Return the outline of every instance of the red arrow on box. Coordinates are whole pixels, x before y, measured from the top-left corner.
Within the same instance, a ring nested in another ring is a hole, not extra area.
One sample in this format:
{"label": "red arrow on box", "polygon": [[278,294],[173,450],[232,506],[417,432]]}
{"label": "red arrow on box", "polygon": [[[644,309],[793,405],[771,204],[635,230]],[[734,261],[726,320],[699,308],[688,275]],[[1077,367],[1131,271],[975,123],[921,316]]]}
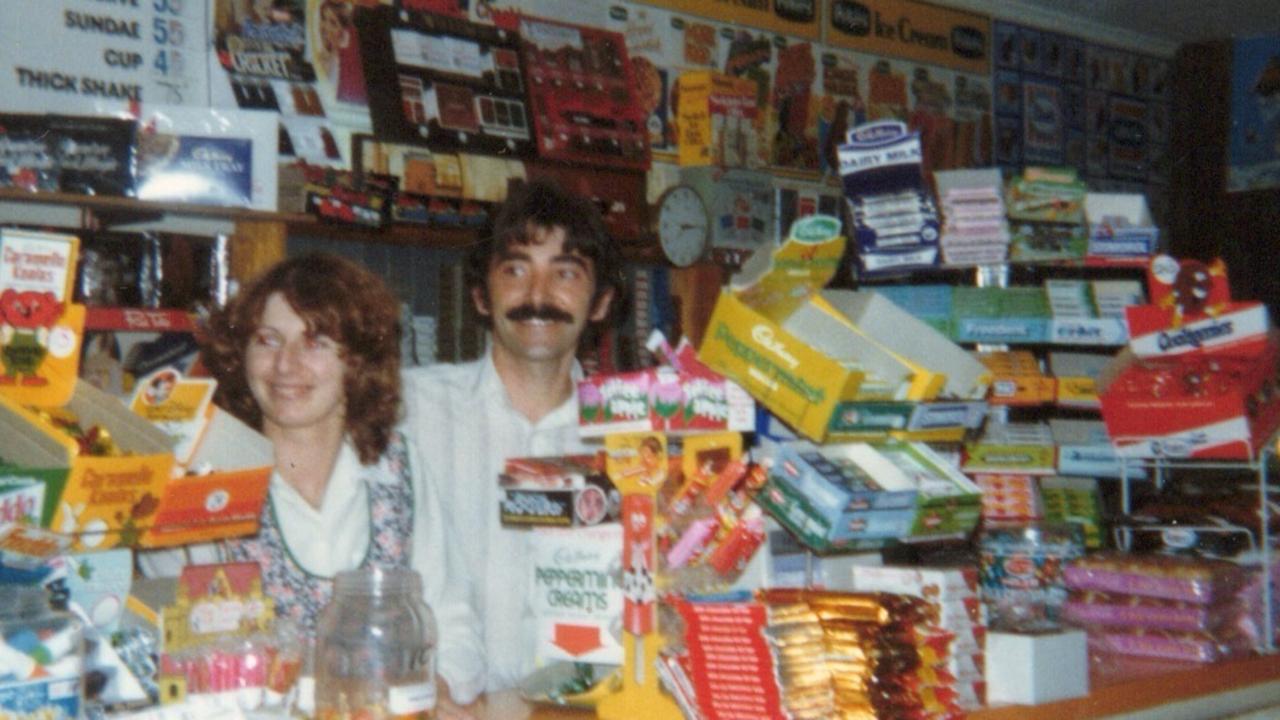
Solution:
{"label": "red arrow on box", "polygon": [[601,647],[600,628],[593,626],[585,626],[557,623],[555,627],[553,644],[573,656],[580,656]]}

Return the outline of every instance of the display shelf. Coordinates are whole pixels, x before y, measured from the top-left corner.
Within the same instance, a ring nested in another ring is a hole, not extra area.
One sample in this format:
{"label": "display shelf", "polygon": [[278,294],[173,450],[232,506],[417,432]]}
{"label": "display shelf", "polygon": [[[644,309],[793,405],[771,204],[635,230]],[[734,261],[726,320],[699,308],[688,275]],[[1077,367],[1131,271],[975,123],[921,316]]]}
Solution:
{"label": "display shelf", "polygon": [[[1271,467],[1276,463],[1280,452],[1280,432],[1276,432],[1261,446],[1255,457],[1236,461],[1224,460],[1202,460],[1160,457],[1154,458],[1136,458],[1120,457],[1121,510],[1126,516],[1132,512],[1131,484],[1134,480],[1129,471],[1130,466],[1152,470],[1152,481],[1158,490],[1163,488],[1168,471],[1175,469],[1244,471],[1257,475],[1259,514],[1258,556],[1264,578],[1262,585],[1262,608],[1271,609],[1273,600],[1272,584],[1273,542],[1270,530],[1269,480]],[[1273,612],[1263,612],[1263,651],[1275,653],[1275,618]]]}
{"label": "display shelf", "polygon": [[281,225],[290,233],[314,236],[338,235],[356,241],[420,244],[443,247],[466,245],[474,240],[477,231],[469,229],[396,224],[380,231],[324,222],[306,213],[272,212],[240,208],[174,203],[159,203],[121,197],[110,197],[63,193],[34,193],[7,188],[0,190],[0,222],[54,225],[66,227],[106,227],[137,231],[156,230],[197,235],[233,234],[240,223]]}
{"label": "display shelf", "polygon": [[150,202],[129,198],[60,193],[36,193],[6,188],[0,190],[0,224],[15,224],[83,230],[116,230],[130,232],[162,232],[226,239],[229,252],[229,272],[233,279],[242,280],[252,277],[286,256],[286,240],[291,236],[334,238],[351,242],[382,243],[437,248],[460,247],[473,242],[477,236],[475,230],[396,225],[378,231],[323,222],[308,214],[258,211],[241,208]]}
{"label": "display shelf", "polygon": [[[305,213],[270,212],[240,208],[142,201],[134,198],[94,196],[66,193],[34,193],[11,188],[0,188],[0,223],[85,230],[116,230],[128,232],[164,232],[213,238],[222,236],[229,240],[232,278],[243,280],[285,257],[286,240],[290,237],[330,239],[356,243],[377,243],[434,249],[461,248],[474,243],[480,235],[479,230],[397,223],[382,229],[372,229],[327,222]],[[634,242],[623,242],[621,248],[625,259],[630,263],[651,264],[661,261],[654,241],[647,235]]]}

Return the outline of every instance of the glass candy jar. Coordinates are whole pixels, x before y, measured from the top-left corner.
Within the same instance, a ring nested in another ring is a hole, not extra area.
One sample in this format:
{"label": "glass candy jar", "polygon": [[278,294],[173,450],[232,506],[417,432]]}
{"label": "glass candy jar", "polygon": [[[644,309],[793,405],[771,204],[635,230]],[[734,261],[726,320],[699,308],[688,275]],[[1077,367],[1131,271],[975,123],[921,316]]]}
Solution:
{"label": "glass candy jar", "polygon": [[984,527],[979,540],[979,574],[982,594],[988,608],[988,626],[993,630],[1005,632],[1040,632],[1059,630],[1061,612],[1068,595],[1063,572],[1066,564],[1084,554],[1083,532],[1080,526],[1072,523],[990,523]]}
{"label": "glass candy jar", "polygon": [[0,648],[0,717],[43,717],[55,720],[77,718],[82,714],[83,689],[83,628],[76,616],[50,608],[48,593],[42,586],[0,585],[0,634],[4,638]]}
{"label": "glass candy jar", "polygon": [[408,568],[371,568],[342,572],[335,577],[333,597],[318,619],[315,657],[315,707],[317,720],[379,720],[383,718],[430,718],[437,700],[434,675],[437,632],[434,617],[422,598],[422,583],[418,573]]}

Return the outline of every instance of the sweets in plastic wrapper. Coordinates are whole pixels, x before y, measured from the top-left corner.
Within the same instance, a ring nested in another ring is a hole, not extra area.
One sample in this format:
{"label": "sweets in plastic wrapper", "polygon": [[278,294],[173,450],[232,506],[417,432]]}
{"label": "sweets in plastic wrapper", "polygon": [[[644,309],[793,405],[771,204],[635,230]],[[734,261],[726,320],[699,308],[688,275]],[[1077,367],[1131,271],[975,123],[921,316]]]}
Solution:
{"label": "sweets in plastic wrapper", "polygon": [[128,456],[130,452],[120,447],[106,427],[96,424],[85,427],[75,413],[66,408],[29,408],[46,422],[60,430],[76,442],[76,450],[79,455],[94,457],[117,457]]}
{"label": "sweets in plastic wrapper", "polygon": [[1160,629],[1185,632],[1210,631],[1232,622],[1239,614],[1238,605],[1233,602],[1222,602],[1211,605],[1149,597],[1092,592],[1072,593],[1063,609],[1063,619],[1077,625]]}
{"label": "sweets in plastic wrapper", "polygon": [[1149,657],[1179,661],[1210,663],[1248,650],[1248,642],[1243,636],[1219,637],[1203,632],[1183,632],[1156,630],[1097,628],[1088,632],[1090,647],[1100,652]]}
{"label": "sweets in plastic wrapper", "polygon": [[302,671],[306,645],[296,630],[286,624],[280,624],[269,631],[238,637],[222,637],[170,653],[160,654],[158,669],[162,687],[173,682],[167,678],[181,678],[186,696],[200,695],[244,709],[280,708],[293,700],[290,695]]}
{"label": "sweets in plastic wrapper", "polygon": [[[1263,647],[1266,643],[1266,628],[1270,624],[1273,640],[1280,638],[1280,630],[1277,626],[1280,622],[1280,562],[1274,562],[1269,575],[1260,567],[1249,567],[1249,582],[1237,593],[1236,601],[1239,611],[1232,625],[1248,638],[1255,647]],[[1266,605],[1264,595],[1264,582],[1268,576],[1271,582],[1270,607]],[[1272,620],[1268,624],[1268,614]]]}
{"label": "sweets in plastic wrapper", "polygon": [[1248,580],[1244,568],[1225,561],[1166,555],[1132,555],[1114,552],[1097,554],[1077,560],[1069,565],[1064,572],[1067,585],[1073,590],[1121,593],[1207,605],[1230,597]]}
{"label": "sweets in plastic wrapper", "polygon": [[740,432],[720,432],[682,439],[680,452],[667,468],[673,480],[666,483],[658,501],[666,522],[659,529],[657,539],[662,566],[661,579],[665,591],[682,594],[714,593],[724,589],[737,580],[765,539],[764,511],[750,500],[763,484],[764,469],[742,454]]}

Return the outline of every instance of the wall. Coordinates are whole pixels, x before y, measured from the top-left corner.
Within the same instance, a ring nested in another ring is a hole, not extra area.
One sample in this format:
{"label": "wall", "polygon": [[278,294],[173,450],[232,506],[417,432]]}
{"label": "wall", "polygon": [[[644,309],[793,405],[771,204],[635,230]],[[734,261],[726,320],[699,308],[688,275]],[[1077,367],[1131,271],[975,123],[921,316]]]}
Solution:
{"label": "wall", "polygon": [[1227,147],[1231,127],[1230,108],[1231,42],[1221,41],[1184,46],[1176,56],[1173,92],[1173,144],[1170,184],[1170,211],[1168,221],[1171,251],[1176,255],[1209,259],[1220,256],[1227,262],[1233,297],[1262,300],[1269,305],[1273,318],[1280,309],[1280,275],[1274,264],[1280,245],[1280,189],[1226,193]]}

